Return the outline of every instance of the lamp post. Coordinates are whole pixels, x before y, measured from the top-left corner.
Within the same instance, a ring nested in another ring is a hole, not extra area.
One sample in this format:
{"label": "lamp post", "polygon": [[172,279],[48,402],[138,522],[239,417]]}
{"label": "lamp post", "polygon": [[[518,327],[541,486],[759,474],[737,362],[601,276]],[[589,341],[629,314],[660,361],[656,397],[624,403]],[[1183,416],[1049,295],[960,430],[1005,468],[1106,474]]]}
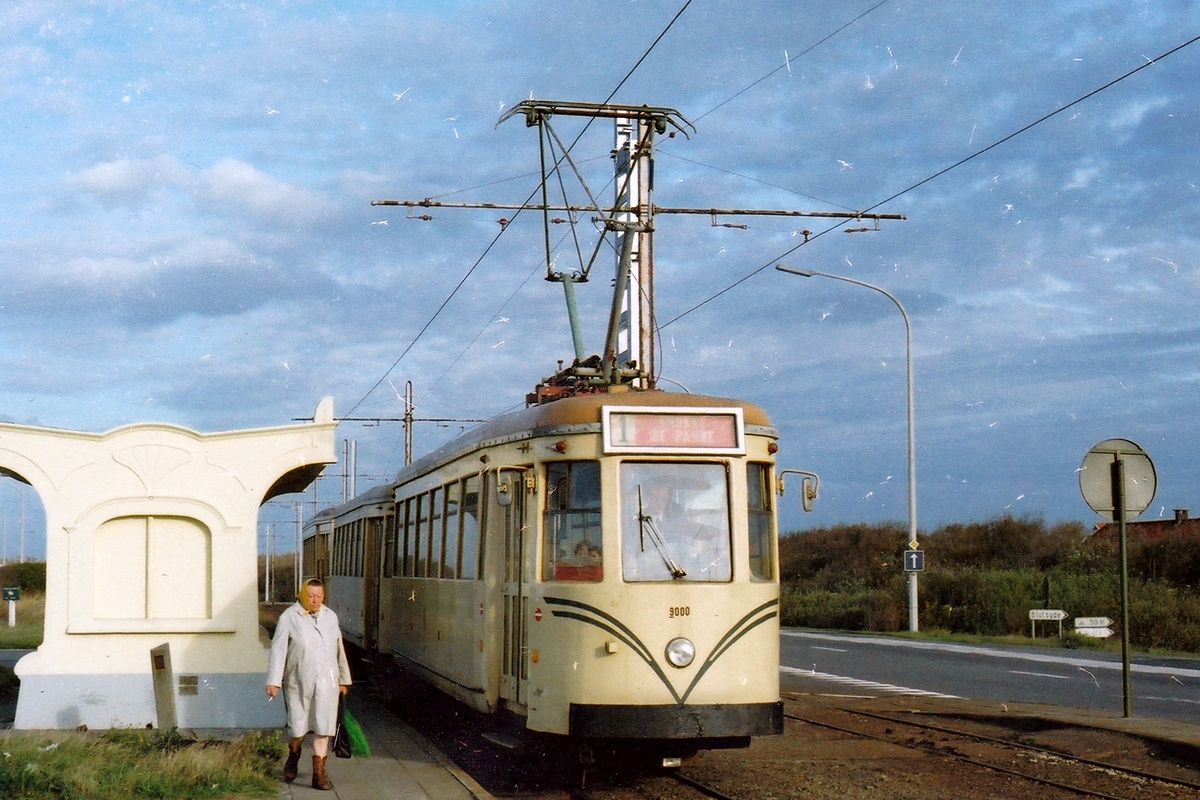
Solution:
{"label": "lamp post", "polygon": [[[857,279],[811,270],[804,271],[789,268],[779,263],[775,268],[782,272],[807,277],[819,276],[857,285],[873,290],[885,296],[894,303],[902,315],[905,327],[906,353],[907,403],[908,506],[909,547],[915,550],[918,546],[916,512],[915,443],[914,422],[914,386],[911,326],[907,312],[897,298],[883,288]],[[913,632],[918,631],[918,579],[916,571],[909,571],[909,629]]]}

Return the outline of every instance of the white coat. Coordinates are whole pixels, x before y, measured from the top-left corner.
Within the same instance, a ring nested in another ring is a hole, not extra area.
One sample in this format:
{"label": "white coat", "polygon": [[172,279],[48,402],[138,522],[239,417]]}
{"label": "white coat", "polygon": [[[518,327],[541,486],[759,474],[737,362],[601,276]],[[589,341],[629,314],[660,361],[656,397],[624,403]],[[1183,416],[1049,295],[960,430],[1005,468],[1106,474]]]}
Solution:
{"label": "white coat", "polygon": [[318,735],[332,735],[336,732],[339,686],[352,684],[336,613],[322,605],[315,614],[309,614],[298,601],[281,614],[271,645],[266,684],[282,687],[287,713],[289,733],[292,738],[303,737],[309,730]]}

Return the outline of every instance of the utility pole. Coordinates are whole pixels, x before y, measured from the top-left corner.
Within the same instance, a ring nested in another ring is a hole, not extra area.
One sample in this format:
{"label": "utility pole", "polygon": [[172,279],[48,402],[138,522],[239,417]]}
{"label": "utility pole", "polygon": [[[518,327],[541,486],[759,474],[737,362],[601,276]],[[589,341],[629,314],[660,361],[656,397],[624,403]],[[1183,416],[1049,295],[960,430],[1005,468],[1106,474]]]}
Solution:
{"label": "utility pole", "polygon": [[618,368],[641,367],[644,374],[634,379],[634,386],[647,389],[649,377],[654,374],[655,328],[653,321],[653,211],[651,180],[653,159],[652,120],[643,117],[619,116],[614,119],[616,137],[614,152],[616,175],[614,208],[621,209],[613,216],[630,226],[618,234],[618,253],[623,252],[624,238],[633,237],[629,249],[630,272],[628,285],[622,298],[615,345],[615,363]]}
{"label": "utility pole", "polygon": [[[542,183],[525,204],[445,203],[428,198],[421,200],[373,200],[372,205],[427,209],[438,208],[541,211],[543,220],[547,281],[563,283],[575,354],[575,363],[543,381],[527,398],[527,404],[540,403],[583,392],[602,391],[618,383],[637,388],[653,388],[656,383],[654,301],[654,216],[659,213],[710,215],[714,224],[743,229],[744,225],[716,222],[717,216],[806,216],[870,221],[876,230],[881,220],[904,220],[905,215],[846,211],[819,212],[761,209],[656,208],[652,199],[654,138],[658,135],[688,135],[695,127],[675,109],[661,107],[534,100],[518,103],[501,116],[497,124],[515,116],[523,116],[528,127],[538,127]],[[614,166],[616,187],[613,205],[601,205],[579,171],[570,149],[557,134],[552,121],[561,115],[615,120]],[[606,336],[598,364],[586,355],[575,297],[575,286],[586,281],[605,240],[611,234],[617,255],[616,278]],[[589,255],[585,254],[577,232],[573,237],[578,265],[569,270],[557,269],[551,241],[551,226],[568,222],[574,232],[581,214],[588,214],[601,231]],[[569,170],[589,199],[585,204],[568,203],[563,177]],[[549,189],[553,182],[562,189],[562,203],[551,203]],[[427,213],[412,218],[430,221],[434,217]],[[864,226],[846,230],[859,233],[873,228]],[[550,215],[554,212],[565,212],[565,218]],[[505,227],[512,219],[500,218]],[[530,202],[540,193],[540,203]]]}

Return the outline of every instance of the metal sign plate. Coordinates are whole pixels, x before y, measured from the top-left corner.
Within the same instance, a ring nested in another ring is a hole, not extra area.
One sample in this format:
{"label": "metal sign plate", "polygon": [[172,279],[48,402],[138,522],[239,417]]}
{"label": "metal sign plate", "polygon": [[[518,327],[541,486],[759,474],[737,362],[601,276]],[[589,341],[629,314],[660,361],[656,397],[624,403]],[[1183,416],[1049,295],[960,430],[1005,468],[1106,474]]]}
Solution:
{"label": "metal sign plate", "polygon": [[1109,617],[1076,617],[1073,625],[1077,628],[1104,628],[1110,626],[1113,622]]}
{"label": "metal sign plate", "polygon": [[1156,489],[1156,473],[1151,459],[1139,445],[1127,439],[1113,438],[1101,442],[1094,446],[1084,458],[1079,471],[1079,481],[1081,492],[1089,507],[1098,514],[1110,520],[1115,519],[1111,472],[1111,465],[1118,457],[1124,462],[1126,519],[1131,519],[1142,513],[1152,502]]}
{"label": "metal sign plate", "polygon": [[1029,612],[1029,618],[1032,620],[1044,620],[1057,621],[1065,619],[1068,615],[1065,611],[1054,609],[1031,609]]}
{"label": "metal sign plate", "polygon": [[1083,628],[1076,628],[1075,631],[1078,635],[1096,638],[1107,638],[1112,636],[1114,632],[1110,627],[1085,627]]}
{"label": "metal sign plate", "polygon": [[904,568],[906,572],[920,572],[925,570],[925,564],[924,551],[916,549],[904,550]]}

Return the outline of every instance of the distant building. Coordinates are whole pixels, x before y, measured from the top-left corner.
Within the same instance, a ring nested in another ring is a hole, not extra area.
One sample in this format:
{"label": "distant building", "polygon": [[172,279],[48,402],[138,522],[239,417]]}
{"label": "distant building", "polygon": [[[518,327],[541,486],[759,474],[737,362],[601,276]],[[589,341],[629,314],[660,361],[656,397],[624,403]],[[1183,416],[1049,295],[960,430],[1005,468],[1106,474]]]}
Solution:
{"label": "distant building", "polygon": [[[1156,541],[1163,538],[1183,534],[1200,534],[1200,518],[1191,519],[1187,508],[1176,508],[1172,518],[1137,521],[1126,521],[1128,535],[1134,535],[1147,541]],[[1097,523],[1092,535],[1117,535],[1118,527],[1116,522]]]}

